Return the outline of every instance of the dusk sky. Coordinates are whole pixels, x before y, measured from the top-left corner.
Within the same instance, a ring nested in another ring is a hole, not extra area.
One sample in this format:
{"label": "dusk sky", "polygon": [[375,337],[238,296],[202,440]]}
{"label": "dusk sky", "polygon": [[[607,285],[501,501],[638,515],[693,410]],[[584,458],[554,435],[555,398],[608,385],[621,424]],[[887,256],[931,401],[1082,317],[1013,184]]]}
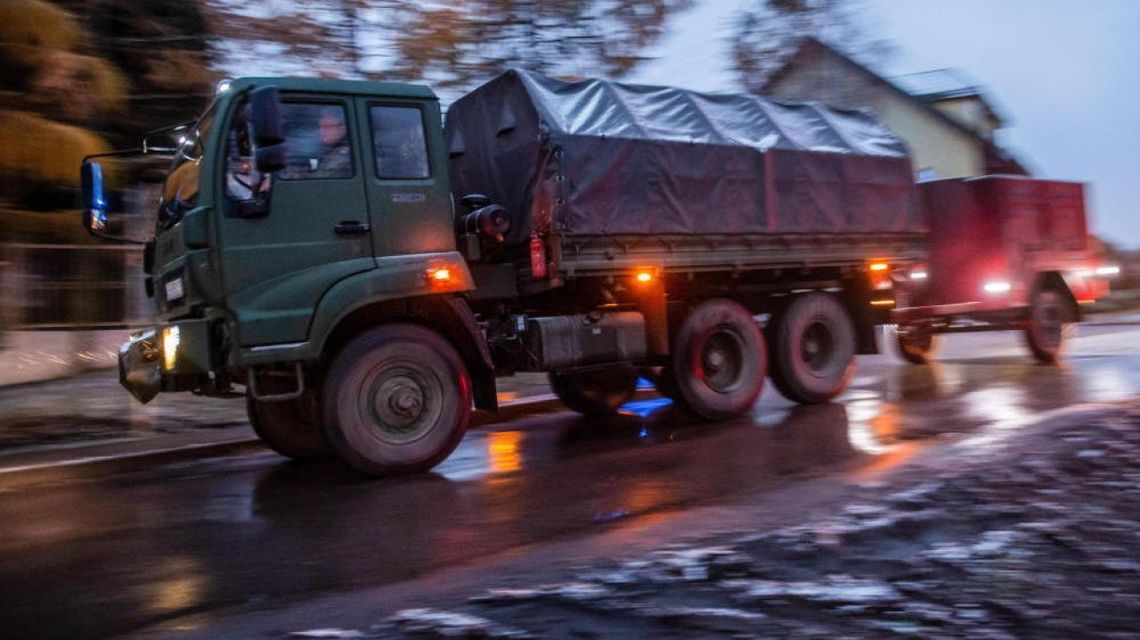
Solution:
{"label": "dusk sky", "polygon": [[[867,0],[869,27],[896,46],[896,54],[884,71],[890,75],[947,67],[959,68],[985,86],[988,93],[1010,121],[999,137],[1037,176],[1086,182],[1090,187],[1088,202],[1093,231],[1124,247],[1140,248],[1140,126],[1136,123],[1140,112],[1140,0],[1089,0],[1077,4],[1066,0],[924,0]],[[653,53],[660,58],[644,65],[627,80],[658,84],[669,84],[707,91],[737,90],[728,62],[729,17],[738,1],[698,0],[698,6],[676,18],[669,34]]]}

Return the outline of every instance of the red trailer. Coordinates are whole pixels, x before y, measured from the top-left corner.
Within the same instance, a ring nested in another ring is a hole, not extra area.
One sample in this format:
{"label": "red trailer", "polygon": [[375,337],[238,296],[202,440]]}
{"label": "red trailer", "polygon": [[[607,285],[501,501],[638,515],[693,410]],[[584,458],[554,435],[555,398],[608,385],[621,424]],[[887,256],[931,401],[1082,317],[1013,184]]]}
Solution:
{"label": "red trailer", "polygon": [[1100,264],[1088,241],[1083,184],[1011,176],[988,176],[979,178],[941,180],[919,184],[920,201],[929,225],[928,262],[896,277],[896,304],[891,317],[898,326],[898,342],[902,356],[910,362],[924,364],[935,350],[938,333],[1013,329],[1022,330],[1033,356],[1043,363],[1055,363],[1060,356],[1067,325],[1080,319],[1081,307],[1108,293],[1107,278],[1115,268]]}

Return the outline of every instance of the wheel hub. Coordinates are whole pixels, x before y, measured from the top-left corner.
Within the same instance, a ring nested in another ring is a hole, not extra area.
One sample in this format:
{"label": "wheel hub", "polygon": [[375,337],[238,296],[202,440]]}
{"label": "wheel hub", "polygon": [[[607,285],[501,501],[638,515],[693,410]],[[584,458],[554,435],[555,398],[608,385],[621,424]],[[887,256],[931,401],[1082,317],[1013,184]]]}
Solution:
{"label": "wheel hub", "polygon": [[823,369],[831,358],[834,350],[834,338],[829,328],[821,322],[814,322],[807,329],[804,335],[801,346],[801,356],[810,368],[817,371]]}
{"label": "wheel hub", "polygon": [[388,378],[381,383],[374,397],[374,411],[381,424],[394,431],[404,431],[414,426],[423,411],[424,403],[424,390],[417,380],[408,375],[395,375]]}
{"label": "wheel hub", "polygon": [[738,337],[732,332],[721,329],[708,338],[702,350],[701,361],[706,384],[713,389],[721,393],[730,391],[739,383],[743,367],[743,347]]}

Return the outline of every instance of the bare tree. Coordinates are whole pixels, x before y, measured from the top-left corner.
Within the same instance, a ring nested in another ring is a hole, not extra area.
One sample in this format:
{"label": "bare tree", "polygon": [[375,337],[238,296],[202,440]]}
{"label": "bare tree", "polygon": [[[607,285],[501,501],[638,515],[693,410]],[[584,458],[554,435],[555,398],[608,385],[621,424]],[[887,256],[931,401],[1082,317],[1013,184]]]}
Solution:
{"label": "bare tree", "polygon": [[866,15],[864,3],[860,0],[753,0],[735,18],[731,40],[734,69],[741,83],[751,91],[758,91],[772,74],[783,65],[804,37],[811,36],[821,40],[869,66],[878,66],[889,57],[891,50],[889,43],[871,33],[873,27]]}

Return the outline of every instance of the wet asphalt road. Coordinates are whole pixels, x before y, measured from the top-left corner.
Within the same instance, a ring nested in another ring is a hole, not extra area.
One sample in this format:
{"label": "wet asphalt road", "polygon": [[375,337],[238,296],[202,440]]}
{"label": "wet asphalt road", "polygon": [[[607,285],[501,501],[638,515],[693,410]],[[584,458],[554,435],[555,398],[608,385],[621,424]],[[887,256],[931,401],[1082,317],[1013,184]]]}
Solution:
{"label": "wet asphalt road", "polygon": [[902,441],[935,447],[940,437],[1031,420],[1046,411],[1075,404],[1134,398],[1140,390],[1140,327],[1082,327],[1065,367],[1034,365],[1014,334],[974,334],[949,338],[936,366],[913,368],[890,356],[864,357],[850,391],[837,404],[796,408],[769,388],[749,419],[709,425],[691,422],[659,400],[631,405],[627,415],[593,424],[566,412],[538,416],[471,432],[454,456],[427,477],[367,482],[334,465],[299,467],[269,453],[171,464],[147,470],[94,478],[63,473],[57,478],[0,492],[0,636],[94,638],[123,633],[187,615],[296,602],[319,595],[398,581],[437,568],[565,535],[581,535],[658,511],[708,505],[803,477],[803,472],[845,471],[888,459],[892,447]]}

